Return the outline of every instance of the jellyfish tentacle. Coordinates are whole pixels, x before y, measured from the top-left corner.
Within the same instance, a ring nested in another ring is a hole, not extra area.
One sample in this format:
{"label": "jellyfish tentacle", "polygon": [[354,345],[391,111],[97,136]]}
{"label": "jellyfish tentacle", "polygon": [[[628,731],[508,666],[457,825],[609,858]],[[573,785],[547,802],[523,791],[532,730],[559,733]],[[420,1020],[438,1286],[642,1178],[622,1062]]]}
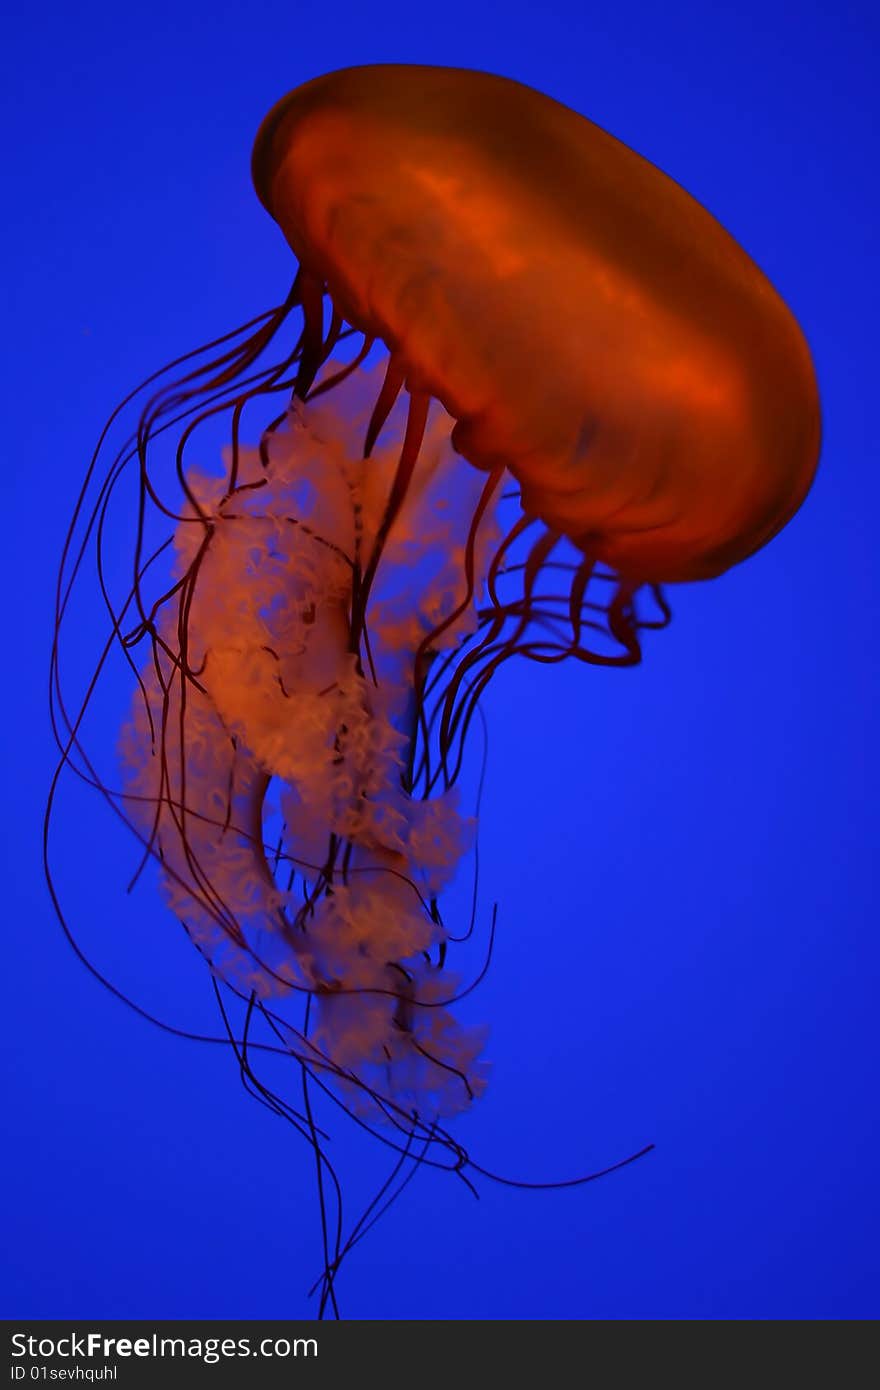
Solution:
{"label": "jellyfish tentacle", "polygon": [[489,567],[486,584],[487,590],[494,606],[500,609],[502,605],[497,593],[497,588],[499,577],[503,570],[505,557],[518,539],[528,528],[536,523],[535,518],[525,515],[520,515],[511,527],[505,537],[497,548]]}
{"label": "jellyfish tentacle", "polygon": [[365,571],[358,585],[353,609],[351,638],[353,650],[358,652],[366,615],[366,609],[371,589],[388,536],[403,503],[418,458],[428,419],[430,398],[425,392],[413,392],[410,396],[405,434],[392,486]]}
{"label": "jellyfish tentacle", "polygon": [[638,586],[628,581],[622,580],[619,584],[608,611],[609,626],[613,634],[632,658],[634,664],[641,660],[641,649],[637,635],[637,626],[633,606],[633,599],[635,591]]}
{"label": "jellyfish tentacle", "polygon": [[405,372],[393,354],[388,360],[385,377],[373,410],[366,433],[363,448],[363,458],[368,459],[371,455],[375,444],[405,382]]}
{"label": "jellyfish tentacle", "polygon": [[[473,512],[465,544],[464,561],[466,588],[464,597],[457,606],[438,623],[422,640],[416,650],[413,662],[413,682],[417,700],[417,734],[421,733],[424,751],[427,752],[429,733],[424,695],[428,676],[428,666],[440,639],[468,609],[473,601],[475,590],[475,562],[476,542],[480,527],[503,477],[504,467],[498,466],[490,471]],[[415,736],[410,745],[405,784],[412,793],[414,787],[416,748]],[[449,659],[454,660],[454,652]]]}
{"label": "jellyfish tentacle", "polygon": [[339,385],[355,373],[362,364],[374,345],[376,339],[369,337],[365,337],[363,343],[356,356],[350,363],[336,371],[313,387],[309,394],[309,399],[312,401]]}
{"label": "jellyfish tentacle", "polygon": [[583,607],[587,590],[595,570],[595,562],[592,557],[586,556],[575,572],[570,589],[569,596],[568,609],[572,632],[573,645],[577,646],[580,642],[583,620]]}
{"label": "jellyfish tentacle", "polygon": [[304,323],[301,341],[301,352],[294,393],[301,400],[305,400],[324,357],[323,309],[325,285],[318,277],[301,268],[298,276],[300,299]]}

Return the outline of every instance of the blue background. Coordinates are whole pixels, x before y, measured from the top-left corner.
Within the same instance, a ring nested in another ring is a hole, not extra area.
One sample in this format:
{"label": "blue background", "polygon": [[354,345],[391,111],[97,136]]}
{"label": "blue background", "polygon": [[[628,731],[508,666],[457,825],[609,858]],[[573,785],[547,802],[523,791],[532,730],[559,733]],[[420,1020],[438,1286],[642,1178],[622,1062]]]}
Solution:
{"label": "blue background", "polygon": [[[240,5],[207,3],[19,7],[5,22],[4,122],[5,528],[3,1065],[9,1069],[3,1188],[11,1207],[3,1313],[13,1317],[305,1316],[319,1251],[311,1156],[295,1135],[245,1097],[229,1055],[160,1036],[100,989],[71,955],[52,914],[40,868],[40,817],[54,757],[44,705],[54,571],[66,524],[96,434],[111,406],[153,367],[278,301],[291,278],[290,255],[249,189],[249,145],[262,114],[285,90],[329,68],[383,59],[492,69],[541,88],[596,120],[673,175],[713,211],[763,267],[798,315],[815,354],[826,420],[822,468],[802,512],[765,552],[715,583],[673,590],[673,628],[650,639],[638,671],[506,669],[485,701],[492,742],[482,825],[481,912],[500,904],[497,957],[470,1016],[492,1021],[490,1093],[455,1132],[485,1167],[533,1180],[588,1172],[654,1140],[656,1151],[623,1173],[578,1191],[530,1194],[482,1183],[479,1204],[452,1178],[423,1172],[350,1260],[339,1288],[345,1315],[366,1318],[839,1318],[877,1315],[876,1031],[877,697],[877,196],[871,78],[879,38],[876,6],[745,0],[723,4],[543,3]],[[133,993],[176,1021],[216,1029],[207,979],[148,886],[124,898],[134,850],[95,799],[64,800],[56,852],[62,898],[89,951]],[[333,1147],[356,1208],[387,1165],[341,1128]],[[107,704],[106,747],[127,700]],[[82,622],[84,651],[92,651],[99,629]]]}

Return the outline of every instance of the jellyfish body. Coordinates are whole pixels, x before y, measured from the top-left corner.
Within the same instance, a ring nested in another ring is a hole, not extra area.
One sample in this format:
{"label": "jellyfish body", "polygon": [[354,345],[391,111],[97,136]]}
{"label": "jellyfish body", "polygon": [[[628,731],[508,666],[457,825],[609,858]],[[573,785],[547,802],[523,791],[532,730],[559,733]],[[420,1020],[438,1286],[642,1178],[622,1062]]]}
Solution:
{"label": "jellyfish body", "polygon": [[[293,92],[268,114],[254,144],[254,184],[300,261],[293,287],[283,304],[151,377],[135,428],[103,474],[90,469],[61,564],[53,677],[62,761],[103,791],[157,863],[166,900],[228,994],[245,1008],[238,1033],[221,1002],[222,1021],[246,1085],[315,1146],[322,1213],[330,1164],[310,1109],[311,1090],[328,1089],[402,1154],[463,1173],[471,1159],[439,1122],[468,1106],[484,1087],[483,1032],[458,1023],[454,1005],[481,977],[458,982],[447,959],[459,936],[446,928],[438,899],[473,840],[474,827],[455,795],[469,735],[487,685],[509,658],[625,667],[641,660],[641,634],[670,620],[660,583],[714,576],[751,553],[782,527],[803,499],[817,463],[820,412],[809,352],[794,319],[757,267],[705,210],[657,169],[575,113],[518,84],[479,73],[385,65],[333,73]],[[78,714],[61,697],[59,642],[86,549],[94,539],[111,634]],[[122,744],[126,786],[112,790],[84,750],[83,724],[99,675],[115,650],[138,681]],[[133,462],[137,500],[130,519],[134,584],[114,596],[102,568],[105,530]],[[262,1045],[301,1069],[303,1110],[283,1100],[254,1074],[253,1020],[265,1027]],[[229,430],[222,474],[191,455],[217,419]],[[325,1220],[322,1312],[346,1245],[329,1246]],[[373,344],[385,348],[384,373],[365,364]],[[255,412],[262,411],[251,449],[241,439]],[[354,356],[330,357],[353,338]]]}
{"label": "jellyfish body", "polygon": [[453,445],[481,469],[504,464],[523,486],[523,508],[629,578],[658,582],[710,578],[750,554],[778,531],[802,502],[815,470],[819,441],[818,400],[810,355],[795,320],[759,269],[715,220],[670,178],[589,121],[529,87],[487,74],[436,68],[381,66],[349,69],[311,81],[278,103],[263,123],[254,147],[253,172],[259,197],[279,223],[309,278],[313,298],[327,291],[337,311],[367,336],[381,338],[391,353],[390,371],[412,391],[437,397],[456,420]]}

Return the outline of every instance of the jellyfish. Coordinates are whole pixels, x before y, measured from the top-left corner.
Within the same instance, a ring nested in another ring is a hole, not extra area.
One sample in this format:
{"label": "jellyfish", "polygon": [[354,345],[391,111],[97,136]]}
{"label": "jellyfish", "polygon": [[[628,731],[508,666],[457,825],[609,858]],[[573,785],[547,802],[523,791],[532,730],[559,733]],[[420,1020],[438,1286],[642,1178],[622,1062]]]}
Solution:
{"label": "jellyfish", "polygon": [[[338,1312],[336,1274],[367,1220],[334,1240],[324,1204],[336,1179],[308,1098],[319,1089],[395,1152],[395,1182],[406,1160],[491,1178],[448,1128],[486,1087],[485,1030],[460,1022],[455,1005],[477,985],[491,953],[494,913],[482,969],[466,980],[453,969],[454,949],[476,926],[445,921],[441,895],[474,848],[476,820],[458,790],[485,686],[508,659],[618,667],[639,663],[644,631],[664,627],[671,616],[663,585],[714,578],[767,544],[803,503],[818,461],[821,417],[810,353],[794,317],[756,265],[710,214],[670,178],[588,120],[527,86],[482,72],[382,64],[334,72],[298,87],[269,111],[256,136],[251,170],[257,195],[286,238],[298,265],[290,292],[279,306],[160,370],[110,418],[113,430],[132,407],[137,421],[102,474],[106,430],[84,486],[61,566],[53,671],[61,763],[97,785],[140,840],[140,867],[155,865],[163,897],[209,968],[226,1036],[248,1088],[314,1145],[324,1241],[319,1316]],[[95,546],[109,634],[80,709],[62,699],[58,654],[72,591],[88,547]],[[133,694],[119,742],[123,776],[110,786],[84,748],[83,715],[111,656],[125,663]],[[132,488],[129,582],[112,594],[102,562],[124,488]],[[260,1051],[291,1059],[302,1075],[302,1103],[286,1100],[259,1077]],[[220,431],[220,463],[206,451]]]}

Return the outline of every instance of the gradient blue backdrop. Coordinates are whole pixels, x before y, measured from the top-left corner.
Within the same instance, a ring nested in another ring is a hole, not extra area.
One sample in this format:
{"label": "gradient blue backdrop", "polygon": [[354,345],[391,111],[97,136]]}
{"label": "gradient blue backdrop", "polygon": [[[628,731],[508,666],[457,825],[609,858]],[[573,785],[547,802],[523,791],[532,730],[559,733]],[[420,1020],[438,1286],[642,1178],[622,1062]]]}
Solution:
{"label": "gradient blue backdrop", "polygon": [[[547,91],[605,126],[677,178],[721,219],[771,277],[799,317],[815,354],[826,416],[822,469],[802,513],[765,552],[716,583],[672,592],[675,619],[635,672],[508,669],[485,700],[492,741],[483,823],[482,910],[501,904],[497,959],[472,1015],[491,1019],[492,1089],[458,1133],[484,1165],[529,1179],[577,1174],[655,1140],[657,1151],[624,1173],[580,1192],[527,1194],[482,1184],[479,1204],[453,1179],[423,1174],[350,1260],[340,1291],[347,1316],[373,1318],[834,1318],[877,1314],[876,1060],[877,672],[877,206],[872,68],[879,47],[876,5],[739,0],[735,3],[459,3],[182,3],[24,6],[5,20],[3,268],[7,303],[4,430],[4,1064],[9,1070],[2,1190],[11,1203],[2,1312],[8,1316],[302,1316],[319,1255],[311,1160],[298,1139],[243,1095],[230,1057],[159,1036],[99,989],[66,948],[42,886],[40,812],[54,757],[44,707],[53,569],[87,456],[108,408],[155,365],[277,301],[292,274],[288,252],[249,189],[249,144],[264,110],[290,87],[329,68],[384,59],[455,64],[505,73]],[[121,891],[132,853],[97,803],[69,802],[57,859],[65,903],[94,955],[168,1017],[212,1026],[208,983],[146,886],[128,903]],[[333,1148],[355,1198],[367,1195],[373,1162],[341,1132]]]}

